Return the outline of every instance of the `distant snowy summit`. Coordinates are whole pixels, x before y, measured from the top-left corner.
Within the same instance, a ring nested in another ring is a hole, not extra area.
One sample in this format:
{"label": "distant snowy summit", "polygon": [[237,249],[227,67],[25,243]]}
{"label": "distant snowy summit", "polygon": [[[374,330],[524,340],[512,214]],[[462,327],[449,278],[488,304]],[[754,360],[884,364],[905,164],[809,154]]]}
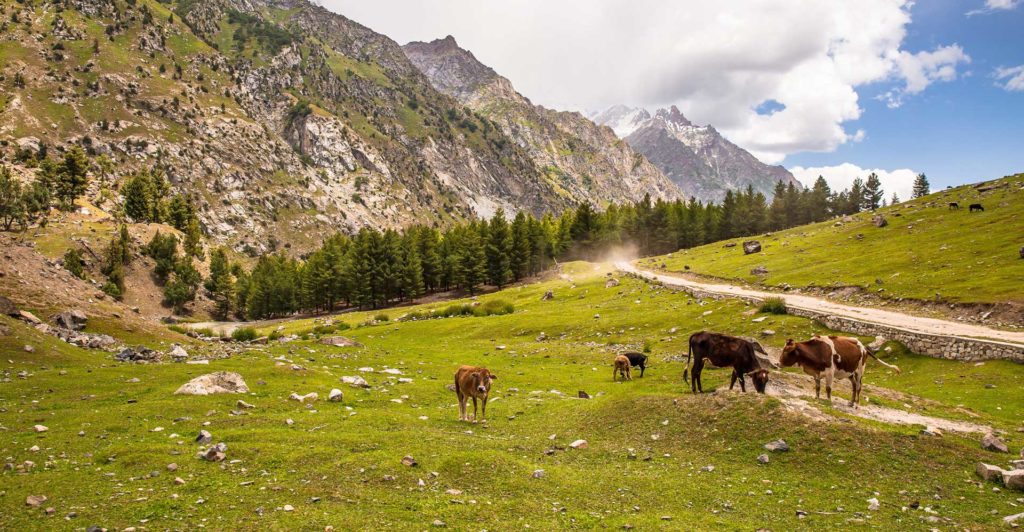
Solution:
{"label": "distant snowy summit", "polygon": [[619,105],[615,105],[603,111],[591,113],[590,118],[595,122],[609,127],[637,151],[642,154],[680,188],[686,196],[704,200],[721,201],[728,190],[744,190],[749,186],[771,198],[776,182],[801,186],[793,175],[783,167],[766,165],[747,151],[726,139],[711,125],[694,125],[676,106],[656,110],[653,115],[645,109]]}

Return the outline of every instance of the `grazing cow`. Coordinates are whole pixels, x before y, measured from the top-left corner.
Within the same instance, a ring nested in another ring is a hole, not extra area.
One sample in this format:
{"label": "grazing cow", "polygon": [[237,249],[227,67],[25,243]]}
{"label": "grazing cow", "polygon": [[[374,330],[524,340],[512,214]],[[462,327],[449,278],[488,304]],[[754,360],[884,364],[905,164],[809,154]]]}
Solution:
{"label": "grazing cow", "polygon": [[616,381],[621,374],[623,380],[631,380],[631,366],[629,358],[624,355],[617,355],[613,362],[613,381]]}
{"label": "grazing cow", "polygon": [[486,422],[486,406],[492,383],[497,377],[486,368],[462,365],[455,374],[455,387],[459,402],[460,416],[460,421],[469,421],[467,413],[467,399],[472,397],[474,408],[473,423],[477,423],[477,400],[482,399],[482,419]]}
{"label": "grazing cow", "polygon": [[950,202],[949,205],[949,210],[957,210],[959,209],[959,205],[958,202]]}
{"label": "grazing cow", "polygon": [[642,353],[636,352],[626,352],[621,354],[628,358],[631,366],[634,367],[639,367],[641,372],[640,377],[643,377],[646,366],[646,362],[648,358],[648,356]]}
{"label": "grazing cow", "polygon": [[702,394],[701,374],[706,360],[716,367],[732,366],[733,370],[730,385],[730,390],[739,379],[741,390],[745,392],[744,376],[750,373],[756,392],[765,393],[768,377],[768,371],[762,368],[754,351],[764,352],[763,348],[756,342],[721,334],[703,331],[693,334],[689,339],[689,348],[687,358],[687,366],[684,370],[684,382],[688,381],[688,374],[691,355],[693,356],[693,379],[691,383],[691,391],[695,393],[699,390]]}
{"label": "grazing cow", "polygon": [[795,342],[790,338],[783,348],[779,363],[785,367],[799,365],[804,371],[815,379],[816,398],[820,398],[821,379],[825,377],[827,398],[831,401],[832,383],[834,379],[850,379],[853,391],[849,406],[859,406],[863,384],[862,380],[868,356],[899,373],[900,369],[879,359],[856,338],[832,336],[816,336],[805,342]]}
{"label": "grazing cow", "polygon": [[984,212],[984,208],[982,204],[981,204],[975,203],[977,204],[970,204],[969,207],[969,212],[973,212],[978,211]]}

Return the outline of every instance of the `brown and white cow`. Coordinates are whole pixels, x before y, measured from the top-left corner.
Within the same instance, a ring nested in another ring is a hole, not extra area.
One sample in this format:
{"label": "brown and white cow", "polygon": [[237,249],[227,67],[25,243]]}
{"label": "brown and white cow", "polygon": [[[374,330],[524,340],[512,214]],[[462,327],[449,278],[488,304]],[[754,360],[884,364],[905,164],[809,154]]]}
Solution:
{"label": "brown and white cow", "polygon": [[467,415],[467,399],[472,398],[474,407],[473,422],[477,422],[478,398],[482,403],[482,420],[486,422],[486,406],[492,383],[497,377],[486,368],[463,365],[457,371],[455,375],[455,388],[459,401],[460,421],[470,421]]}
{"label": "brown and white cow", "polygon": [[849,379],[853,390],[849,406],[859,405],[863,384],[862,380],[868,356],[899,373],[900,369],[879,359],[873,354],[857,338],[833,336],[817,336],[803,342],[795,342],[789,339],[783,349],[780,358],[780,364],[785,367],[799,365],[804,371],[815,379],[816,398],[820,398],[821,379],[825,378],[827,398],[831,401],[832,384],[834,379]]}
{"label": "brown and white cow", "polygon": [[616,381],[621,374],[623,380],[631,380],[631,366],[630,359],[624,355],[617,355],[613,362],[613,381]]}
{"label": "brown and white cow", "polygon": [[745,392],[744,376],[749,374],[756,391],[760,393],[765,393],[768,377],[768,371],[762,367],[756,355],[757,351],[764,353],[763,349],[759,343],[752,341],[722,334],[704,331],[693,334],[689,339],[689,348],[687,356],[687,366],[683,374],[684,382],[688,380],[690,357],[694,357],[692,373],[693,377],[691,385],[693,394],[699,390],[702,394],[701,374],[706,360],[716,367],[733,367],[730,385],[730,391],[738,379],[742,390]]}

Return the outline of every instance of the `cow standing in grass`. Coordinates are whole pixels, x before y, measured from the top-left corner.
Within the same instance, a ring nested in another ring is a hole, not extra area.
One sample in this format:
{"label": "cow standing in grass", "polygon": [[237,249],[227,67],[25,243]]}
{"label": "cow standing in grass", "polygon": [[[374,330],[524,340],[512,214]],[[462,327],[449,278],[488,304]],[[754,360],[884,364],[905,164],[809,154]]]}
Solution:
{"label": "cow standing in grass", "polygon": [[497,377],[486,368],[463,365],[459,368],[455,375],[455,390],[459,399],[460,421],[470,421],[467,414],[467,400],[472,397],[474,408],[473,423],[477,422],[478,398],[482,403],[482,420],[486,422],[486,405],[493,381]]}
{"label": "cow standing in grass", "polygon": [[716,367],[733,367],[730,385],[731,390],[738,379],[741,390],[745,392],[744,376],[749,374],[756,392],[765,393],[768,377],[768,371],[762,368],[754,352],[759,351],[767,356],[760,344],[745,339],[712,332],[697,332],[690,337],[686,365],[683,376],[687,382],[691,355],[693,356],[693,379],[691,384],[692,392],[702,391],[701,374],[706,360]]}
{"label": "cow standing in grass", "polygon": [[624,355],[617,355],[613,362],[613,381],[617,381],[620,374],[624,381],[631,380],[631,366],[630,359]]}
{"label": "cow standing in grass", "polygon": [[785,367],[799,365],[804,371],[815,379],[816,398],[820,398],[821,379],[825,378],[827,398],[831,401],[832,383],[834,379],[849,379],[852,387],[850,406],[859,406],[863,384],[862,380],[868,356],[876,359],[881,364],[899,373],[900,369],[879,359],[873,354],[857,338],[833,336],[816,336],[804,342],[795,342],[790,338],[783,348],[779,363]]}

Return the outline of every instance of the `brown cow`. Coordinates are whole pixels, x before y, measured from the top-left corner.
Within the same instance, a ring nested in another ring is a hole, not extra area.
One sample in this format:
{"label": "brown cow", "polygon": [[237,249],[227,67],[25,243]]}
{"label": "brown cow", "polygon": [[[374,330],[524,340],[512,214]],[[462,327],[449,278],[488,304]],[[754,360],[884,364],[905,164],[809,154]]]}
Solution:
{"label": "brown cow", "polygon": [[785,367],[799,365],[804,371],[815,379],[816,398],[820,398],[821,379],[825,377],[827,398],[831,401],[832,383],[834,379],[850,379],[853,391],[850,402],[850,407],[859,405],[863,385],[862,380],[868,356],[899,373],[900,369],[879,359],[872,353],[856,338],[832,336],[816,336],[805,342],[795,342],[789,339],[783,349],[780,358],[780,364]]}
{"label": "brown cow", "polygon": [[455,374],[455,387],[459,402],[460,421],[469,421],[467,414],[467,399],[472,397],[474,408],[473,423],[477,423],[477,403],[478,397],[482,402],[482,411],[483,421],[486,421],[486,406],[492,383],[497,377],[486,368],[462,365]]}
{"label": "brown cow", "polygon": [[631,364],[629,358],[624,355],[617,355],[613,362],[613,381],[616,381],[620,374],[623,378],[623,380],[631,380]]}
{"label": "brown cow", "polygon": [[698,332],[690,336],[687,360],[687,366],[684,370],[684,382],[688,380],[689,365],[691,354],[694,358],[693,369],[692,392],[702,391],[701,375],[705,359],[718,368],[731,366],[733,370],[730,385],[731,390],[739,379],[741,390],[745,392],[744,375],[749,374],[757,392],[764,394],[768,380],[768,371],[762,368],[755,352],[765,353],[759,343],[718,333],[706,332]]}

